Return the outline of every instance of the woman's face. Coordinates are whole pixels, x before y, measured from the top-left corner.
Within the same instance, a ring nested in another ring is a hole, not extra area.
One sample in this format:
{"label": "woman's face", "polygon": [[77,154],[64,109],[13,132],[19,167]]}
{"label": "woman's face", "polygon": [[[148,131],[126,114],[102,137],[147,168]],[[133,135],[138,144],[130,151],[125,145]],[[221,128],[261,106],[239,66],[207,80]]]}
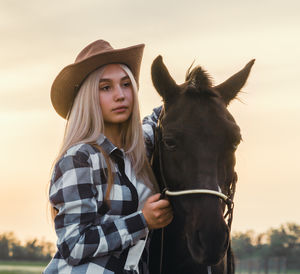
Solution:
{"label": "woman's face", "polygon": [[99,87],[100,105],[102,110],[104,122],[107,124],[119,124],[127,121],[130,116],[132,112],[133,106],[133,90],[132,85],[130,79],[125,71],[117,64],[110,64],[105,67],[103,72],[99,83]]}

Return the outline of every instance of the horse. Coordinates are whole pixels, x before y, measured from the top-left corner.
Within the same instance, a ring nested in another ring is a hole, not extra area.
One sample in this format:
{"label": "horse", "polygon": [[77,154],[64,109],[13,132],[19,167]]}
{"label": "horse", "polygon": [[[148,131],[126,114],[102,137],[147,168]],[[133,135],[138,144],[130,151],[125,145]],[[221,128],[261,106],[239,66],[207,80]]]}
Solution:
{"label": "horse", "polygon": [[230,244],[230,229],[233,211],[233,199],[237,177],[235,170],[235,152],[241,140],[240,129],[227,107],[231,101],[235,99],[242,88],[245,84],[255,60],[251,60],[244,68],[221,84],[214,86],[211,78],[207,72],[199,66],[187,70],[185,82],[179,86],[171,76],[160,55],[152,63],[151,72],[153,84],[158,93],[163,98],[163,105],[155,135],[155,146],[152,161],[152,166],[160,187],[171,202],[174,216],[173,220],[162,232],[154,231],[150,248],[150,273],[177,274],[211,273],[215,274],[234,273],[234,259]]}

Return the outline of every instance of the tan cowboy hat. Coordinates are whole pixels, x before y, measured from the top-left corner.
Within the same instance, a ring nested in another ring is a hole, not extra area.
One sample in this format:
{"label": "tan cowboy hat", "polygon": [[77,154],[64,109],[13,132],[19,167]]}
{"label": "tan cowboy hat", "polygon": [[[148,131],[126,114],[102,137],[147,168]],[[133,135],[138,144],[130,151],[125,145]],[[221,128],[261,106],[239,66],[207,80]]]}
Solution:
{"label": "tan cowboy hat", "polygon": [[128,66],[132,72],[137,83],[139,79],[139,74],[143,51],[145,45],[141,44],[121,49],[114,49],[106,40],[97,40],[84,48],[78,55],[74,63],[63,68],[54,81],[51,88],[51,98],[52,104],[57,113],[64,118],[67,118],[68,114],[72,107],[74,100],[81,85],[88,75],[95,70],[100,67],[107,64],[116,63],[124,64]]}

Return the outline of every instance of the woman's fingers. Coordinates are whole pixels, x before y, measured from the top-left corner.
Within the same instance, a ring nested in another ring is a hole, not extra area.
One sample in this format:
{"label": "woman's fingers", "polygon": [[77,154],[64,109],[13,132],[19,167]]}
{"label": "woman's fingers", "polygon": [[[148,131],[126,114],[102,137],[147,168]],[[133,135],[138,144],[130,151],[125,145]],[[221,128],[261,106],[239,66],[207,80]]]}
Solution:
{"label": "woman's fingers", "polygon": [[155,194],[151,196],[147,199],[147,202],[152,203],[158,201],[159,201],[160,195],[160,193],[156,193],[158,194]]}
{"label": "woman's fingers", "polygon": [[173,215],[172,211],[170,211],[168,212],[157,219],[157,220],[159,223],[161,227],[167,226],[172,220],[173,219]]}
{"label": "woman's fingers", "polygon": [[167,225],[172,221],[173,215],[171,206],[168,200],[164,199],[159,200],[160,194],[156,194],[150,197],[149,197],[145,204],[143,209],[142,211],[148,225],[150,229],[163,227]]}
{"label": "woman's fingers", "polygon": [[157,208],[161,209],[171,207],[170,204],[170,202],[166,199],[163,199],[159,200],[155,202],[157,207]]}

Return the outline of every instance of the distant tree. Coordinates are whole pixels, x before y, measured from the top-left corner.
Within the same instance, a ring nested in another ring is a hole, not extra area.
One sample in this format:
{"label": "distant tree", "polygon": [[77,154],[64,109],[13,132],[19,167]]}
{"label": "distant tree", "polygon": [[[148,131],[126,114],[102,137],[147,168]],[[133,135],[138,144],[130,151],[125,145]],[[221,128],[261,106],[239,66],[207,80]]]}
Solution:
{"label": "distant tree", "polygon": [[239,232],[233,233],[232,238],[232,247],[234,251],[236,257],[240,259],[248,258],[252,255],[254,251],[254,247],[253,243],[254,239],[254,232],[252,231],[248,231],[244,233]]}
{"label": "distant tree", "polygon": [[281,225],[279,229],[270,229],[267,234],[269,241],[269,250],[270,256],[285,257],[287,258],[287,265],[296,265],[300,266],[299,260],[300,256],[300,226],[293,223],[286,223],[288,224]]}
{"label": "distant tree", "polygon": [[21,242],[14,242],[12,245],[11,252],[12,256],[11,254],[11,259],[18,260],[25,260],[26,258],[26,249],[19,243]]}
{"label": "distant tree", "polygon": [[42,247],[42,254],[44,255],[45,259],[49,259],[49,261],[54,254],[55,252],[55,245],[51,242],[46,241],[42,240],[40,243],[40,244]]}
{"label": "distant tree", "polygon": [[44,240],[40,241],[36,239],[26,241],[24,245],[16,238],[13,232],[6,233],[0,234],[0,260],[6,260],[10,259],[19,260],[50,260],[50,259],[54,252],[54,247],[53,243],[44,241]]}
{"label": "distant tree", "polygon": [[32,239],[34,240],[27,241],[25,245],[26,255],[27,259],[34,260],[42,260],[43,258],[44,257],[42,252],[43,248],[41,245],[40,246],[37,239]]}
{"label": "distant tree", "polygon": [[300,269],[300,244],[298,243],[294,248],[293,250],[287,259],[287,263],[289,268],[294,269]]}
{"label": "distant tree", "polygon": [[255,257],[259,258],[261,267],[264,269],[264,273],[268,273],[269,264],[270,254],[270,247],[268,243],[268,235],[265,233],[261,233],[257,235],[255,245],[255,249],[254,254],[255,252]]}
{"label": "distant tree", "polygon": [[4,234],[0,235],[0,259],[5,260],[9,259],[11,254],[12,244],[16,242],[17,241],[15,236],[13,232],[8,232],[6,233],[2,233]]}
{"label": "distant tree", "polygon": [[7,235],[1,235],[0,238],[0,259],[4,260],[9,259],[9,241],[6,236]]}

